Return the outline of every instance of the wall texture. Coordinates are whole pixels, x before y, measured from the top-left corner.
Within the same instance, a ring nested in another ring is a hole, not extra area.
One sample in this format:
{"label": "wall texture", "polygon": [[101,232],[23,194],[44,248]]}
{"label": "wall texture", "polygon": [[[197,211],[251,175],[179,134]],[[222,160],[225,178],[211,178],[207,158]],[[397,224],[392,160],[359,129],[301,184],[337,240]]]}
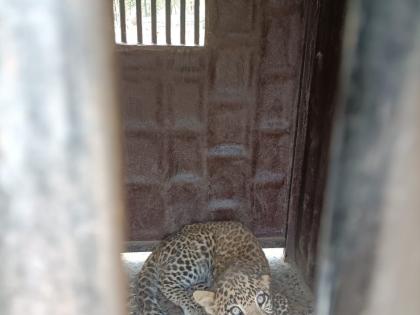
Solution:
{"label": "wall texture", "polygon": [[292,152],[292,140],[300,78],[304,29],[303,21],[304,1],[244,0],[222,1],[207,1],[206,47],[147,47],[119,46],[117,50],[121,67],[122,104],[124,116],[127,201],[129,241],[156,241],[187,223],[212,220],[235,219],[244,222],[260,237],[275,237],[280,245],[284,245],[287,224]]}

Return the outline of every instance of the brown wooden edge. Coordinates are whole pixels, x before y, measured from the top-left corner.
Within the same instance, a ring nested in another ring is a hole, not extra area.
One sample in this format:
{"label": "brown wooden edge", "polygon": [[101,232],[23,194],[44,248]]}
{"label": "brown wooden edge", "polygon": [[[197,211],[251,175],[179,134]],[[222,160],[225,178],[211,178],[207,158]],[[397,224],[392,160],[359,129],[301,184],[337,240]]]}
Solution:
{"label": "brown wooden edge", "polygon": [[295,257],[295,245],[299,204],[301,199],[303,175],[303,170],[305,155],[305,150],[307,137],[308,113],[311,85],[313,72],[316,56],[316,42],[318,29],[320,9],[320,5],[319,1],[308,1],[305,6],[304,13],[305,29],[300,82],[298,101],[296,109],[294,113],[295,119],[293,130],[293,140],[291,146],[293,151],[292,160],[290,167],[290,176],[288,200],[288,221],[286,235],[286,251],[285,256],[288,261],[293,261]]}

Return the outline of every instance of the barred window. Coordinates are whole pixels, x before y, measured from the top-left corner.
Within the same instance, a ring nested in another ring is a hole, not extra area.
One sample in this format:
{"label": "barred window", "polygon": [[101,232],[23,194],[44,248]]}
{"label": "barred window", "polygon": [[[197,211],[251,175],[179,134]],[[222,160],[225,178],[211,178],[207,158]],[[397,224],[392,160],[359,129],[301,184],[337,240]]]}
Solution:
{"label": "barred window", "polygon": [[174,45],[197,46],[203,46],[205,39],[205,0],[114,0],[114,15],[115,41],[120,44],[139,45]]}

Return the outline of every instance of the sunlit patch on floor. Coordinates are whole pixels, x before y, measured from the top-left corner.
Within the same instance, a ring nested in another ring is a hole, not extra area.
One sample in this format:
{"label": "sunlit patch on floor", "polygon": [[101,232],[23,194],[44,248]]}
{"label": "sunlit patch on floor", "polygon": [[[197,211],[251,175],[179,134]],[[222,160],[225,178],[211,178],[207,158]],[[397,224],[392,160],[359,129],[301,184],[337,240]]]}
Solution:
{"label": "sunlit patch on floor", "polygon": [[284,248],[263,248],[263,250],[268,260],[275,259],[279,259],[284,260]]}
{"label": "sunlit patch on floor", "polygon": [[[144,261],[148,258],[151,253],[152,252],[126,252],[121,254],[121,256],[124,262],[131,263],[144,263]],[[264,248],[263,250],[268,260],[275,259],[279,259],[283,260],[284,258],[284,248]]]}
{"label": "sunlit patch on floor", "polygon": [[144,261],[148,258],[151,253],[152,252],[124,252],[126,253],[122,253],[121,256],[124,262],[131,263],[144,263]]}

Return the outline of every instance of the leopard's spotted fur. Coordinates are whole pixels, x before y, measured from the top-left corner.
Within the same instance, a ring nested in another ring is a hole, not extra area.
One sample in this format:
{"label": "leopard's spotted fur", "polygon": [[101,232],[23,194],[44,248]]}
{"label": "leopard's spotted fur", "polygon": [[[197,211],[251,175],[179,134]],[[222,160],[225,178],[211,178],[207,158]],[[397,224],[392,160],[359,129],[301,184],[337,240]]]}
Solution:
{"label": "leopard's spotted fur", "polygon": [[[164,314],[156,298],[158,290],[172,302],[180,306],[186,315],[223,314],[235,315],[272,314],[287,314],[287,300],[282,296],[273,310],[270,287],[271,276],[267,260],[256,238],[242,224],[235,222],[215,222],[211,223],[188,225],[161,243],[146,261],[139,275],[139,289],[138,300],[140,315],[160,315]],[[210,290],[200,290],[208,287]]]}

